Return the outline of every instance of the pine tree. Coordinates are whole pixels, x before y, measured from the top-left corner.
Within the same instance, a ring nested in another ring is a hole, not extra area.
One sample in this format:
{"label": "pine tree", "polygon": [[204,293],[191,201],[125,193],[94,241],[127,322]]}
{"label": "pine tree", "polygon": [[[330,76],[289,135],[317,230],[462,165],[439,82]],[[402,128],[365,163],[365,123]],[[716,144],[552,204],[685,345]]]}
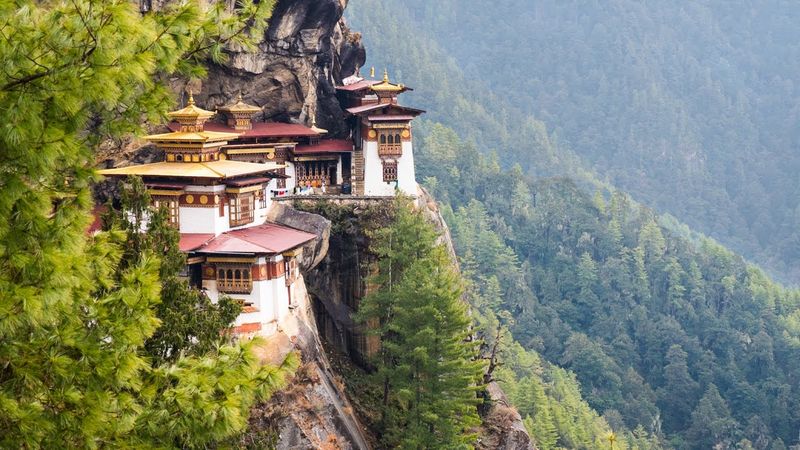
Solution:
{"label": "pine tree", "polygon": [[659,390],[661,399],[662,410],[664,414],[664,422],[667,429],[671,431],[684,429],[691,413],[698,386],[697,382],[689,374],[687,362],[687,355],[680,345],[672,345],[666,355],[667,363],[664,368],[664,388]]}
{"label": "pine tree", "polygon": [[647,221],[642,228],[639,235],[639,245],[644,249],[645,255],[645,262],[650,263],[660,260],[664,254],[666,247],[666,242],[660,227],[652,217],[647,220]]}
{"label": "pine tree", "polygon": [[[110,232],[87,238],[93,159],[91,149],[103,138],[139,128],[142,118],[159,119],[173,99],[158,77],[166,75],[202,75],[201,63],[209,56],[220,57],[224,43],[252,45],[249,39],[262,33],[271,2],[239,1],[236,15],[227,14],[222,6],[203,9],[198,2],[184,2],[160,14],[140,15],[134,3],[126,0],[23,1],[0,3],[5,30],[0,45],[4,69],[0,79],[0,197],[0,374],[0,448],[35,448],[56,445],[70,448],[179,446],[202,446],[244,429],[250,404],[279,385],[287,371],[260,367],[247,346],[223,348],[204,357],[182,358],[172,365],[154,369],[141,354],[144,343],[158,327],[155,311],[160,289],[158,256],[146,251],[137,262],[123,264],[124,233]],[[248,25],[253,34],[241,31]]]}
{"label": "pine tree", "polygon": [[478,398],[476,394],[483,374],[483,362],[477,359],[477,344],[470,339],[471,321],[461,297],[460,279],[443,247],[436,247],[429,257],[416,261],[405,272],[395,292],[395,314],[387,325],[392,337],[382,342],[396,362],[391,378],[398,414],[394,417],[399,420],[391,425],[389,431],[390,439],[402,448],[464,448],[475,438],[468,430],[480,423],[477,413]]}
{"label": "pine tree", "polygon": [[[427,257],[433,251],[436,234],[430,225],[417,213],[413,211],[411,201],[407,198],[398,196],[392,208],[393,214],[391,226],[381,228],[371,233],[370,251],[377,256],[377,270],[367,283],[374,288],[360,303],[355,319],[365,325],[367,332],[385,339],[390,333],[388,325],[395,313],[395,290],[402,277],[403,271],[415,261]],[[395,362],[384,345],[373,359],[373,363],[377,369],[375,377],[381,380],[383,394],[382,400],[381,423],[387,422],[389,399],[392,388],[390,384],[390,376]]]}
{"label": "pine tree", "polygon": [[558,439],[557,429],[554,423],[548,398],[546,397],[544,387],[541,380],[536,377],[530,377],[530,389],[532,390],[533,408],[534,410],[532,423],[529,429],[534,438],[538,448],[545,450],[554,449]]}
{"label": "pine tree", "polygon": [[383,398],[380,427],[384,434],[383,439],[386,446],[409,448],[462,448],[473,438],[469,429],[479,423],[477,412],[477,392],[482,375],[482,364],[477,359],[477,347],[470,337],[470,319],[461,296],[462,290],[461,280],[443,247],[436,245],[436,232],[419,212],[413,210],[408,199],[398,198],[395,204],[393,221],[389,226],[372,234],[371,250],[378,256],[378,273],[369,280],[376,289],[362,301],[356,316],[360,322],[372,325],[372,331],[381,337],[381,349],[374,361],[376,369],[374,381],[382,386]]}
{"label": "pine tree", "polygon": [[241,311],[239,303],[226,296],[221,297],[217,304],[213,304],[207,296],[200,291],[189,286],[187,281],[179,276],[186,263],[186,256],[179,248],[180,233],[176,228],[168,225],[166,208],[155,209],[151,207],[150,197],[141,179],[132,176],[122,188],[121,209],[110,222],[125,229],[128,243],[123,261],[126,265],[135,263],[148,253],[160,255],[161,302],[156,306],[156,316],[161,323],[153,335],[145,342],[145,349],[155,365],[175,360],[183,353],[203,355],[229,340],[226,332]]}
{"label": "pine tree", "polygon": [[737,433],[737,423],[732,417],[727,404],[721,396],[715,385],[710,384],[691,416],[691,426],[687,432],[687,440],[692,443],[692,448],[727,448],[733,443]]}

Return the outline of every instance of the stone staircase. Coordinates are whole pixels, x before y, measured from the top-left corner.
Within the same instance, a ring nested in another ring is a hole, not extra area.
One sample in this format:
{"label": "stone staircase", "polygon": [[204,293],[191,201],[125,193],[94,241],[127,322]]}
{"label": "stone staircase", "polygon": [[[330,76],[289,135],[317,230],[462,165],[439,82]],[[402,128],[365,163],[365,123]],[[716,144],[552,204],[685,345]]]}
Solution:
{"label": "stone staircase", "polygon": [[352,191],[354,195],[364,195],[364,183],[365,167],[363,149],[357,147],[353,154],[353,162],[352,187]]}

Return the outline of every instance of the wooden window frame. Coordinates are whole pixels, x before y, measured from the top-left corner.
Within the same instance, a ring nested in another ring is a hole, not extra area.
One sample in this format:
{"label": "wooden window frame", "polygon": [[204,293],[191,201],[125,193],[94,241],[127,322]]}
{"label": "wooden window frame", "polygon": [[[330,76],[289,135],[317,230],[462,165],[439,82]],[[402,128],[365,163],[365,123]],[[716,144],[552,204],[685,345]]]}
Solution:
{"label": "wooden window frame", "polygon": [[180,202],[178,196],[153,196],[151,200],[153,208],[157,210],[162,206],[166,206],[168,215],[167,216],[167,222],[169,226],[176,228],[180,228]]}
{"label": "wooden window frame", "polygon": [[382,160],[383,176],[383,182],[393,182],[398,181],[398,164],[396,160]]}
{"label": "wooden window frame", "polygon": [[265,209],[267,206],[267,199],[266,188],[256,191],[256,198],[258,202],[258,208],[261,209]]}
{"label": "wooden window frame", "polygon": [[[255,220],[256,199],[254,191],[235,195],[229,195],[229,222],[231,227],[235,227],[245,225],[251,223]],[[249,202],[249,207],[246,206]]]}
{"label": "wooden window frame", "polygon": [[252,272],[251,266],[247,265],[225,265],[216,267],[217,283],[217,290],[221,293],[244,294],[248,294],[252,292],[253,285]]}
{"label": "wooden window frame", "polygon": [[378,152],[380,156],[398,156],[402,155],[402,145],[401,130],[397,129],[387,129],[385,130],[378,130]]}

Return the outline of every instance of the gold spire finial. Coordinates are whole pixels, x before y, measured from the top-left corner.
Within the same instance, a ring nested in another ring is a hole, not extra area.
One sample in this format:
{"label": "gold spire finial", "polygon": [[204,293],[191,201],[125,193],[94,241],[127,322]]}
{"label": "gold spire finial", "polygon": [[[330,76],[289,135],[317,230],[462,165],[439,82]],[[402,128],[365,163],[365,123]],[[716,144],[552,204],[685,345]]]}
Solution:
{"label": "gold spire finial", "polygon": [[315,132],[319,135],[327,134],[328,130],[318,127],[316,121],[316,113],[312,113],[310,117],[311,117],[311,130]]}
{"label": "gold spire finial", "polygon": [[384,82],[388,83],[389,81],[388,69],[384,69],[384,73],[383,80]]}
{"label": "gold spire finial", "polygon": [[243,101],[243,97],[241,91],[239,91],[239,92],[236,99],[238,103]]}
{"label": "gold spire finial", "polygon": [[375,69],[373,65],[370,70],[370,77],[373,78],[375,77]]}
{"label": "gold spire finial", "polygon": [[189,90],[189,96],[188,103],[187,101],[188,106],[192,106],[196,103],[195,102],[193,98],[193,92],[191,88]]}

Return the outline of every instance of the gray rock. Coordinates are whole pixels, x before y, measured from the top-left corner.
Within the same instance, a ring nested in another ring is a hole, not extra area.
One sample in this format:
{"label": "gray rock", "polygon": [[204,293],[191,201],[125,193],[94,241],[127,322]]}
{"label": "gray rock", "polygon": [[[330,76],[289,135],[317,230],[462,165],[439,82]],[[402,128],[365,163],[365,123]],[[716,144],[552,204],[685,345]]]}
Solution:
{"label": "gray rock", "polygon": [[308,232],[317,235],[317,240],[307,243],[303,250],[302,259],[300,262],[302,271],[306,272],[314,268],[324,259],[328,252],[331,227],[331,222],[321,216],[297,210],[284,204],[275,202],[270,208],[267,214],[267,220],[271,222]]}
{"label": "gray rock", "polygon": [[[347,2],[342,0],[278,0],[264,39],[256,52],[250,53],[228,48],[229,59],[222,65],[210,65],[208,79],[194,96],[199,105],[212,110],[229,102],[241,91],[245,101],[260,106],[264,112],[256,120],[308,123],[310,116],[315,115],[319,126],[329,130],[331,137],[347,137],[349,132],[343,120],[345,116],[336,98],[335,85],[354,73],[365,62],[366,56],[359,34],[350,31],[342,16]],[[179,91],[186,86],[183,81],[172,87]]]}

